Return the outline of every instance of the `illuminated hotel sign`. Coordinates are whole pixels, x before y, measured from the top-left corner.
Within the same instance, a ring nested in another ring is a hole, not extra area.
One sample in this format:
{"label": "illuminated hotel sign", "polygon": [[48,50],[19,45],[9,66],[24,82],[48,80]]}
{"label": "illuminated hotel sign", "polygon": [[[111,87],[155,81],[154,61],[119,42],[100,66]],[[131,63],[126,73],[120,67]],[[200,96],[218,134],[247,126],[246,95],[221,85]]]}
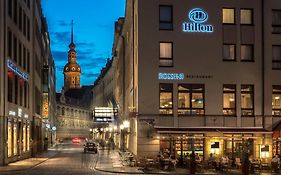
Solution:
{"label": "illuminated hotel sign", "polygon": [[7,62],[7,67],[17,74],[22,78],[27,81],[28,81],[28,75],[21,71],[20,70],[12,61],[8,59]]}
{"label": "illuminated hotel sign", "polygon": [[158,75],[158,79],[161,80],[183,80],[184,78],[184,73],[159,73]]}
{"label": "illuminated hotel sign", "polygon": [[95,107],[93,113],[94,117],[94,121],[97,122],[105,122],[105,123],[114,121],[114,119],[117,115],[118,111],[116,108],[110,107]]}
{"label": "illuminated hotel sign", "polygon": [[192,22],[185,22],[182,24],[183,30],[182,28],[183,32],[195,32],[208,33],[212,33],[213,31],[214,30],[212,25],[202,24],[208,20],[208,15],[206,12],[199,8],[195,8],[191,10],[188,15],[189,19]]}

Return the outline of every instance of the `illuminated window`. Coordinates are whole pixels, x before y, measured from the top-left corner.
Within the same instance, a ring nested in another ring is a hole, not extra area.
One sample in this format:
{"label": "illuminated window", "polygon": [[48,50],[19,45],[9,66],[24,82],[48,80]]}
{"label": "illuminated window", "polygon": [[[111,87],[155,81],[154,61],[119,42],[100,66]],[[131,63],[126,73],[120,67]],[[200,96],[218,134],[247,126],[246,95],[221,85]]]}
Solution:
{"label": "illuminated window", "polygon": [[235,24],[235,9],[231,8],[223,8],[222,12],[223,14],[223,24]]}
{"label": "illuminated window", "polygon": [[236,86],[234,85],[223,85],[223,114],[226,115],[236,115]]}
{"label": "illuminated window", "polygon": [[236,51],[236,48],[234,44],[224,44],[223,47],[223,60],[226,61],[235,61],[236,59],[236,53],[235,55]]}
{"label": "illuminated window", "polygon": [[161,114],[173,114],[173,84],[160,84],[160,93],[159,97],[160,95],[159,112]]}
{"label": "illuminated window", "polygon": [[160,5],[159,8],[159,29],[162,30],[172,30],[173,28],[173,8],[172,6],[164,5]]}
{"label": "illuminated window", "polygon": [[171,42],[160,42],[159,45],[159,49],[160,63],[159,63],[162,68],[162,66],[164,67],[168,67],[173,66],[173,43]]}
{"label": "illuminated window", "polygon": [[252,85],[241,85],[241,112],[243,116],[252,115],[254,115],[254,86]]}
{"label": "illuminated window", "polygon": [[276,45],[272,46],[272,68],[275,69],[281,69],[281,45]]}
{"label": "illuminated window", "polygon": [[22,136],[23,138],[22,137],[23,148],[23,152],[26,152],[26,148],[27,144],[26,146],[27,142],[26,135],[26,124],[24,124],[22,129],[23,129],[22,133],[23,132]]}
{"label": "illuminated window", "polygon": [[240,12],[240,24],[244,24],[249,25],[253,24],[253,13],[252,9],[241,9]]}
{"label": "illuminated window", "polygon": [[281,85],[273,85],[272,94],[272,115],[281,115]]}
{"label": "illuminated window", "polygon": [[17,126],[15,122],[13,129],[13,155],[17,155],[17,144],[18,146],[17,141]]}
{"label": "illuminated window", "polygon": [[204,115],[205,112],[204,107],[204,85],[196,84],[180,84],[178,87],[178,114],[181,115]]}
{"label": "illuminated window", "polygon": [[26,148],[27,146],[27,151],[31,150],[30,149],[30,124],[28,124],[27,127],[27,145]]}
{"label": "illuminated window", "polygon": [[281,10],[272,10],[272,33],[277,33],[277,34],[281,33]]}
{"label": "illuminated window", "polygon": [[8,151],[7,149],[8,153],[8,157],[11,157],[12,155],[12,126],[11,121],[8,121],[8,136],[7,141],[8,139]]}
{"label": "illuminated window", "polygon": [[252,61],[254,60],[253,51],[253,45],[241,45],[241,61]]}

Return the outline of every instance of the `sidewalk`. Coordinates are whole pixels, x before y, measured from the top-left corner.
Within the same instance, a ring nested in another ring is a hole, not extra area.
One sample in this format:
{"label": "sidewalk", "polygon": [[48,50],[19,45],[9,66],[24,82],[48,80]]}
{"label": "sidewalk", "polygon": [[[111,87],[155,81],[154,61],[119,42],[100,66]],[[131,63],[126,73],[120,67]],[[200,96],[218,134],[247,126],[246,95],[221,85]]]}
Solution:
{"label": "sidewalk", "polygon": [[6,166],[0,166],[0,174],[1,172],[16,171],[21,171],[25,170],[30,169],[44,162],[50,158],[56,155],[59,152],[55,149],[57,148],[52,147],[54,148],[50,148],[47,152],[42,152],[44,153],[39,154],[34,157],[22,160],[12,163],[11,163]]}
{"label": "sidewalk", "polygon": [[[188,169],[184,168],[176,168],[176,170],[172,171],[164,171],[157,169],[153,169],[150,171],[144,172],[139,168],[141,167],[133,167],[127,166],[125,162],[122,162],[122,158],[119,154],[118,150],[109,150],[111,151],[105,150],[99,150],[98,155],[99,153],[96,164],[95,169],[99,171],[111,173],[125,174],[164,174],[181,175],[185,175],[190,173]],[[227,174],[230,175],[242,175],[241,170],[233,169],[230,170],[226,172],[220,172],[212,170],[202,170],[202,169],[200,171],[195,173],[198,174],[206,175],[204,174],[223,175]],[[265,175],[276,174],[278,173],[271,173],[268,169],[267,171],[263,171],[258,174]]]}
{"label": "sidewalk", "polygon": [[[140,169],[140,167],[134,167],[126,166],[126,162],[122,162],[122,158],[119,154],[118,150],[109,150],[111,151],[105,150],[99,150],[99,153],[95,169],[99,171],[113,173],[140,174],[165,174],[184,175],[189,174],[189,170],[185,168],[177,168],[176,170],[172,171],[165,171],[157,169],[153,169],[145,172]],[[197,173],[199,174],[224,174],[222,173],[221,173],[209,171],[207,172]],[[235,174],[237,173],[229,172],[227,173],[231,174]]]}

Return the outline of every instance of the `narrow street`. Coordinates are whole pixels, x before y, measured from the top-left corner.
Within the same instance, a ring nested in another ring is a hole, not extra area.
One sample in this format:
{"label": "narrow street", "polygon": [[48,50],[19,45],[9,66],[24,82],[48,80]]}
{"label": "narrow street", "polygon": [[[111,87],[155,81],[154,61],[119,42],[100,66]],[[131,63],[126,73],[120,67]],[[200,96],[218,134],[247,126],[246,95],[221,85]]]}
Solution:
{"label": "narrow street", "polygon": [[57,150],[58,148],[59,153],[53,157],[42,163],[36,166],[35,167],[25,171],[15,171],[7,173],[2,174],[9,175],[63,175],[73,175],[77,174],[81,175],[100,174],[102,173],[100,173],[94,172],[94,167],[96,162],[97,156],[97,154],[86,153],[83,153],[83,144],[78,144],[66,143],[58,146]]}

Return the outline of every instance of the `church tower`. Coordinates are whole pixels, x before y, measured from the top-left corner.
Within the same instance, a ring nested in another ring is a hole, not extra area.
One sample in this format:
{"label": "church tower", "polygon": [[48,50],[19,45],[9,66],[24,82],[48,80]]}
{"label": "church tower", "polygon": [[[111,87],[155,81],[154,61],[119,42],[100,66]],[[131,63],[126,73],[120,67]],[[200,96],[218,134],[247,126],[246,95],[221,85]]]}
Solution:
{"label": "church tower", "polygon": [[72,20],[71,37],[71,42],[69,45],[68,58],[68,63],[65,65],[64,70],[64,89],[66,92],[69,88],[70,89],[80,88],[80,79],[81,69],[79,64],[77,64],[76,60],[76,56],[75,45],[73,39],[73,22]]}

